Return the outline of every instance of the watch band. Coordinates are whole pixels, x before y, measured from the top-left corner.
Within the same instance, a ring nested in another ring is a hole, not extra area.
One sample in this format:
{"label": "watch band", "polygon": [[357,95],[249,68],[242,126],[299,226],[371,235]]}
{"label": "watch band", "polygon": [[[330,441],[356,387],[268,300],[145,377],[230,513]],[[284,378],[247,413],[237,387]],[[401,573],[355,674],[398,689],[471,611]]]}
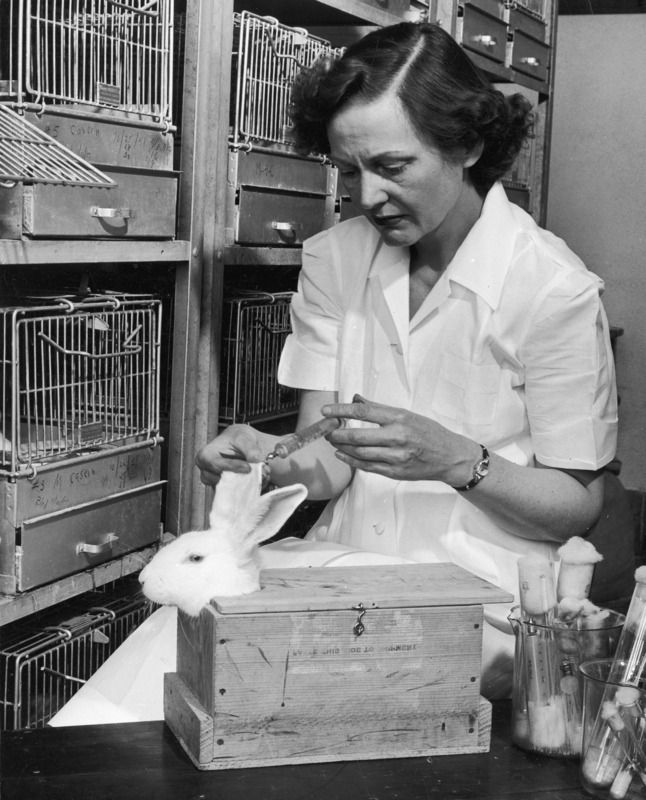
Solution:
{"label": "watch band", "polygon": [[459,487],[455,487],[457,491],[464,492],[473,488],[489,473],[489,454],[487,449],[484,445],[480,444],[482,452],[482,457],[475,465],[473,469],[473,475],[470,481],[465,486]]}

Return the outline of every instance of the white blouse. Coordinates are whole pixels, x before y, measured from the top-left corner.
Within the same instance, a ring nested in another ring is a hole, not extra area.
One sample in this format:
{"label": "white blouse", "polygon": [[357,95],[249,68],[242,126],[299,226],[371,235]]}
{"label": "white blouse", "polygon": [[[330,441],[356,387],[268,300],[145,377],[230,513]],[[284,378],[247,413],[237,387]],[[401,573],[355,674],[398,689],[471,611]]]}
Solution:
{"label": "white blouse", "polygon": [[[414,317],[409,321],[409,248],[387,246],[364,217],[349,220],[306,241],[298,291],[292,302],[293,333],[288,337],[279,367],[278,382],[293,387],[339,392],[339,402],[350,402],[355,392],[371,400],[423,414],[517,464],[595,470],[612,460],[616,449],[617,413],[614,368],[607,321],[600,298],[603,285],[558,238],[537,226],[530,215],[508,201],[502,185],[496,183],[486,197],[481,216]],[[448,485],[435,481],[398,481],[357,470],[349,487],[329,504],[307,538],[334,542],[421,562],[452,561],[517,596],[517,558],[532,551],[555,557],[557,546],[528,540],[500,527]],[[487,619],[508,632],[507,609],[488,607]]]}

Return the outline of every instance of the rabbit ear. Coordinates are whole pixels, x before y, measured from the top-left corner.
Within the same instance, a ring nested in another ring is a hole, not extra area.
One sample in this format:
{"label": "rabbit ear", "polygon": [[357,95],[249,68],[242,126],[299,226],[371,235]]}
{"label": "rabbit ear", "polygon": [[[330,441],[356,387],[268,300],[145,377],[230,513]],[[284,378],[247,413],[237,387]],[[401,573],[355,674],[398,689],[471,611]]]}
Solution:
{"label": "rabbit ear", "polygon": [[248,540],[252,544],[258,544],[270,538],[279,531],[282,526],[307,496],[307,488],[300,483],[273,490],[263,495],[257,500],[255,508],[257,522],[253,530],[249,534]]}
{"label": "rabbit ear", "polygon": [[252,464],[250,473],[235,473],[228,471],[223,473],[218,483],[210,516],[210,526],[212,530],[223,530],[230,542],[235,542],[244,549],[260,543],[271,537],[277,532],[307,495],[307,490],[301,483],[273,490],[261,496],[262,474],[262,463]]}
{"label": "rabbit ear", "polygon": [[262,482],[262,463],[252,464],[250,473],[236,473],[229,471],[223,472],[217,486],[209,518],[211,528],[227,526],[234,530],[238,528],[243,515],[254,507],[260,495]]}

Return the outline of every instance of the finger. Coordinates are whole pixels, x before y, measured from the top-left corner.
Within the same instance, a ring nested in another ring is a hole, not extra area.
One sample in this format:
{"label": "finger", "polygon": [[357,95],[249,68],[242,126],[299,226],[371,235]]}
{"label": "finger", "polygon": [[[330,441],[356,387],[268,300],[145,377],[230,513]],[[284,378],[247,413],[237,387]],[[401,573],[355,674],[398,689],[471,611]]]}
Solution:
{"label": "finger", "polygon": [[376,427],[362,428],[356,428],[342,427],[328,435],[328,440],[334,447],[347,446],[345,447],[385,448],[402,447],[406,445],[406,440],[397,437],[396,432],[391,428]]}
{"label": "finger", "polygon": [[336,458],[343,462],[351,468],[367,472],[383,475],[389,477],[393,477],[393,466],[386,463],[369,460],[358,459],[338,449],[334,454]]}
{"label": "finger", "polygon": [[224,454],[219,454],[217,461],[211,461],[208,463],[196,459],[196,465],[200,471],[200,480],[202,484],[213,486],[217,485],[223,473],[227,471],[243,474],[249,473],[251,469],[249,462],[234,456]]}
{"label": "finger", "polygon": [[375,423],[381,425],[388,424],[398,419],[398,410],[387,406],[369,402],[359,402],[361,403],[338,404],[329,404],[322,407],[321,412],[324,416],[340,417],[347,419],[353,419]]}
{"label": "finger", "polygon": [[218,454],[224,461],[222,471],[230,471],[240,473],[248,473],[251,469],[250,463],[245,456],[238,451],[230,452],[223,451]]}
{"label": "finger", "polygon": [[[251,469],[250,464],[243,458],[236,454],[226,450],[221,451],[209,451],[201,451],[196,455],[195,463],[201,473],[207,476],[211,476],[215,477],[216,483],[222,471],[230,471],[240,473],[248,473]],[[213,485],[212,480],[208,480],[210,484]]]}
{"label": "finger", "polygon": [[407,458],[399,451],[395,451],[391,448],[363,447],[343,446],[336,448],[341,452],[357,461],[364,463],[372,462],[377,463],[382,463],[391,466],[407,463]]}
{"label": "finger", "polygon": [[261,450],[256,439],[251,437],[246,432],[241,435],[237,436],[230,441],[224,452],[229,453],[247,462],[252,463],[261,462],[265,460],[265,455]]}
{"label": "finger", "polygon": [[221,474],[217,474],[204,471],[200,471],[200,482],[207,486],[216,486],[220,479]]}

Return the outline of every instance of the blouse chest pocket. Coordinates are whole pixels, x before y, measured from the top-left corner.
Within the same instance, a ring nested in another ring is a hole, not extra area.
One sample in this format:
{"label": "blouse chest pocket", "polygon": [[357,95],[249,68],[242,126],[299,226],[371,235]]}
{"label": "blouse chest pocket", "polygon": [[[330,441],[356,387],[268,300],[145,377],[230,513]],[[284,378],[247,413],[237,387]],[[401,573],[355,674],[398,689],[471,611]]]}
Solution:
{"label": "blouse chest pocket", "polygon": [[442,417],[469,425],[484,425],[493,423],[498,405],[502,369],[496,364],[479,365],[462,359],[450,353],[444,353],[435,383],[431,404],[431,410]]}

